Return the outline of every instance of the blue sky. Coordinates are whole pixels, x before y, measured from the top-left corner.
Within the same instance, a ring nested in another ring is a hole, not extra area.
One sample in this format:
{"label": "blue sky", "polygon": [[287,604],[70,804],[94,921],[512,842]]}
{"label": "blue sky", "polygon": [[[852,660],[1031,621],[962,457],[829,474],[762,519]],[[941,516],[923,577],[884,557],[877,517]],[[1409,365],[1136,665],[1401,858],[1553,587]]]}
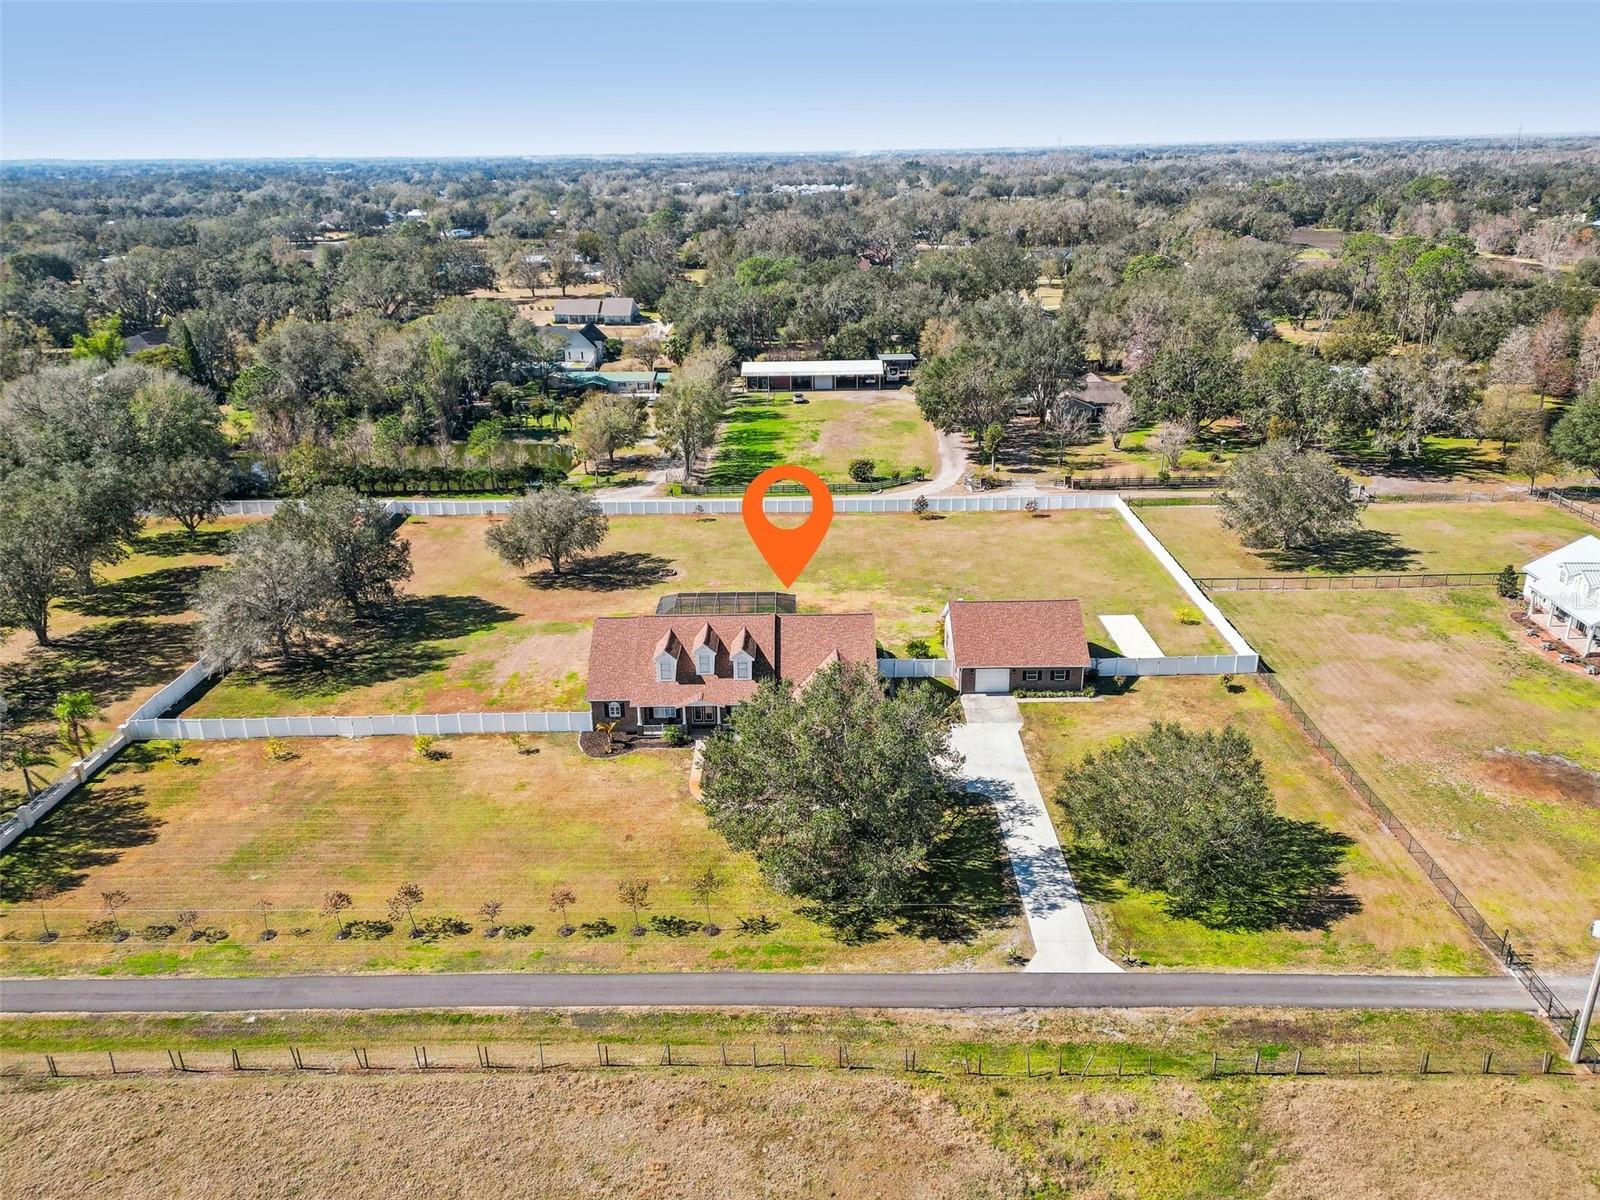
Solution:
{"label": "blue sky", "polygon": [[281,157],[911,149],[1318,138],[1573,132],[1600,130],[1600,74],[1594,61],[1599,3],[1176,3],[614,3],[609,0],[557,0],[551,3],[85,3],[3,0],[0,4],[0,154],[6,158]]}

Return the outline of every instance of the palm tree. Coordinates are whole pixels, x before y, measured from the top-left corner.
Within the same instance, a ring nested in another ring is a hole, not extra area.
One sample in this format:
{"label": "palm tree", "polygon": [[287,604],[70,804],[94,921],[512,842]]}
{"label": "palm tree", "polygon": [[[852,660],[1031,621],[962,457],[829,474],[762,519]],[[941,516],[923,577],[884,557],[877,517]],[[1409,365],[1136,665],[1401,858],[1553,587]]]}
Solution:
{"label": "palm tree", "polygon": [[38,753],[25,744],[19,744],[12,753],[11,759],[22,775],[28,800],[32,801],[40,789],[32,774],[31,769],[53,764],[51,759]]}
{"label": "palm tree", "polygon": [[87,722],[98,718],[102,715],[91,693],[86,691],[60,693],[53,708],[53,714],[60,723],[62,736],[72,747],[78,758],[83,758],[87,748],[93,748],[93,736],[87,727]]}

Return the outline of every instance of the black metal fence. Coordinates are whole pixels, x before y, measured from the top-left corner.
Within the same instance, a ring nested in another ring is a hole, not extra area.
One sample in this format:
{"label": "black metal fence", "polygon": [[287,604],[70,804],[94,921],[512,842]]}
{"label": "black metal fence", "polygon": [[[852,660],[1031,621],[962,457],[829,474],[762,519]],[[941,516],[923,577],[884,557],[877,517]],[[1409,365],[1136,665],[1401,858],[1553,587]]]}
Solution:
{"label": "black metal fence", "polygon": [[[1404,573],[1336,575],[1316,574],[1289,574],[1269,576],[1195,577],[1195,583],[1208,591],[1252,591],[1373,590],[1492,585],[1499,579],[1500,572],[1454,572],[1432,573],[1408,572]],[[1518,571],[1519,587],[1522,575]]]}
{"label": "black metal fence", "polygon": [[1118,490],[1211,488],[1221,485],[1224,476],[1173,476],[1164,478],[1159,476],[1098,476],[1074,475],[1056,480],[1058,485],[1069,487],[1074,490]]}
{"label": "black metal fence", "polygon": [[1470,931],[1528,991],[1544,1015],[1570,1038],[1575,1030],[1577,1013],[1563,1002],[1533,968],[1531,961],[1515,949],[1508,933],[1494,930],[1418,839],[1379,796],[1270,671],[1263,671],[1259,677],[1268,689],[1282,702],[1305,732],[1325,754],[1344,779],[1372,809],[1383,828],[1403,846]]}
{"label": "black metal fence", "polygon": [[666,594],[658,600],[656,615],[724,615],[794,613],[798,610],[795,594],[772,592],[698,592]]}

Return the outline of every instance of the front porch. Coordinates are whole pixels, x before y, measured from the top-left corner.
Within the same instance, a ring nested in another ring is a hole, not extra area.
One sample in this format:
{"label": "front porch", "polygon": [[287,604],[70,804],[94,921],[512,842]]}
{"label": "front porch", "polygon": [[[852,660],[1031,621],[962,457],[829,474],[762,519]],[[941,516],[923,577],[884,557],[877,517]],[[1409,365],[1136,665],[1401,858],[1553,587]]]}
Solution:
{"label": "front porch", "polygon": [[1568,611],[1557,602],[1530,588],[1526,613],[1528,620],[1548,633],[1552,641],[1563,643],[1578,659],[1586,659],[1600,650],[1600,620],[1586,610],[1581,614]]}
{"label": "front porch", "polygon": [[692,736],[713,731],[728,721],[732,709],[728,706],[689,704],[681,706],[653,706],[640,708],[641,731],[646,734],[659,735],[669,726],[676,725]]}

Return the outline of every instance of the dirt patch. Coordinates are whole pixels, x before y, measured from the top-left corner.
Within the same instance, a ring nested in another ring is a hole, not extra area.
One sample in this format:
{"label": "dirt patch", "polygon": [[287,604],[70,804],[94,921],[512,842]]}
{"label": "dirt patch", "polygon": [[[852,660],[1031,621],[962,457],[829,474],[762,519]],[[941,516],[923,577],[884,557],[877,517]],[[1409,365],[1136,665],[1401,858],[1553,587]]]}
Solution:
{"label": "dirt patch", "polygon": [[1600,1089],[1551,1080],[1438,1079],[1427,1081],[1329,1081],[1272,1085],[1262,1099],[1262,1125],[1277,1140],[1284,1160],[1275,1173],[1270,1198],[1320,1197],[1329,1200],[1404,1197],[1413,1200],[1518,1200],[1525,1196],[1593,1197],[1600,1166]]}
{"label": "dirt patch", "polygon": [[213,1200],[301,1195],[428,1196],[717,1198],[867,1196],[945,1198],[1011,1195],[1020,1190],[1017,1172],[950,1104],[894,1080],[777,1077],[737,1079],[554,1075],[517,1077],[156,1079],[53,1087],[12,1085],[0,1094],[0,1111],[13,1141],[31,1148],[8,1165],[9,1194],[36,1198],[161,1196]]}
{"label": "dirt patch", "polygon": [[1517,752],[1499,748],[1488,754],[1480,770],[1491,786],[1541,801],[1562,802],[1600,809],[1600,772],[1591,771],[1561,756],[1529,752]]}

